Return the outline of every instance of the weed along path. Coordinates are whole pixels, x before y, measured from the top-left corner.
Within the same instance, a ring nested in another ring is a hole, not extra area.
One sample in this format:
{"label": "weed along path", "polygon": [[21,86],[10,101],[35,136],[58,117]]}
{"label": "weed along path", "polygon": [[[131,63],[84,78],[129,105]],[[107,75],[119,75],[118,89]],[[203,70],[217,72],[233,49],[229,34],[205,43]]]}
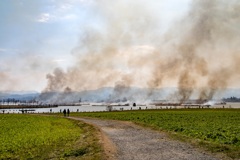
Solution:
{"label": "weed along path", "polygon": [[206,153],[201,152],[190,145],[177,141],[171,140],[167,138],[166,134],[148,129],[138,126],[130,122],[126,122],[110,120],[105,120],[82,118],[70,117],[71,119],[80,120],[93,125],[98,128],[99,128],[102,133],[103,138],[103,143],[105,150],[108,155],[108,159],[125,160],[217,160],[218,158],[212,156]]}

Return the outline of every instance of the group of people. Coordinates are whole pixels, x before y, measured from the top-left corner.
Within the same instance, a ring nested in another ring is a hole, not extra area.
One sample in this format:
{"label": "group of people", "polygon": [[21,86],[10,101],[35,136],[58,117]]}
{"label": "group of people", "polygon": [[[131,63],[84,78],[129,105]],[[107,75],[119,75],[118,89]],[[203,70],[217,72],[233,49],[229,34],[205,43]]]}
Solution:
{"label": "group of people", "polygon": [[66,110],[65,108],[63,111],[64,116],[67,116],[65,115],[69,116],[70,112],[70,110],[68,109]]}

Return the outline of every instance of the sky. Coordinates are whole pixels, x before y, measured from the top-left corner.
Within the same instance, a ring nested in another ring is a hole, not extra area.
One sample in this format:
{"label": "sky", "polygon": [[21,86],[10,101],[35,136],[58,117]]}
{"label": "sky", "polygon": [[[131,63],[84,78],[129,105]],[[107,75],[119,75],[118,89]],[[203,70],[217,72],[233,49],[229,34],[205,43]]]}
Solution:
{"label": "sky", "polygon": [[[0,3],[0,91],[7,91],[11,90],[16,91],[30,90],[35,91],[41,91],[46,87],[47,83],[46,75],[52,72],[55,68],[59,67],[64,70],[76,64],[77,62],[74,55],[74,51],[85,32],[88,27],[98,28],[104,27],[103,18],[98,13],[97,0],[45,0],[1,0]],[[155,11],[159,12],[159,23],[161,23],[161,32],[164,33],[176,21],[188,11],[191,4],[191,0],[163,0],[158,3],[146,3],[146,5],[157,8]],[[114,4],[111,2],[109,7]]]}

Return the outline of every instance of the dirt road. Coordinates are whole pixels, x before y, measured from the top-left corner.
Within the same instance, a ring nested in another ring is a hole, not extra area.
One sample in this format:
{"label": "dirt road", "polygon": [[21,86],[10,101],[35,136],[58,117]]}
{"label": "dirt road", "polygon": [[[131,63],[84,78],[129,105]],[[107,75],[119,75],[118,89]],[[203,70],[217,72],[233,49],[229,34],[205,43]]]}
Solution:
{"label": "dirt road", "polygon": [[206,153],[201,152],[190,145],[177,141],[171,140],[163,133],[144,128],[136,125],[130,122],[126,122],[109,120],[104,120],[81,118],[76,118],[70,117],[73,119],[80,120],[93,125],[100,129],[103,138],[105,151],[108,155],[108,159],[127,160],[217,160],[217,158],[210,155]]}

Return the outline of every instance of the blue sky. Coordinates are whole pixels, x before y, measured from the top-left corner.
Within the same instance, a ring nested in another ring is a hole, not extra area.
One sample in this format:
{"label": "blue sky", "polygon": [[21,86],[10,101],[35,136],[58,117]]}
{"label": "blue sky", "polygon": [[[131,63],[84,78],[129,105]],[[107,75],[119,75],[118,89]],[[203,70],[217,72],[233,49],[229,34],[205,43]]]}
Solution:
{"label": "blue sky", "polygon": [[[41,91],[45,87],[47,82],[46,78],[46,74],[51,73],[57,66],[65,69],[77,63],[73,55],[73,49],[77,46],[79,41],[85,30],[88,26],[93,27],[97,27],[101,26],[101,15],[98,15],[97,8],[99,1],[89,0],[6,0],[1,0],[0,3],[0,81],[0,91],[7,90],[34,90]],[[159,19],[161,19],[162,28],[162,32],[166,31],[172,23],[187,13],[191,0],[163,0],[158,2],[159,12]],[[153,4],[157,1],[151,0],[146,5]]]}

